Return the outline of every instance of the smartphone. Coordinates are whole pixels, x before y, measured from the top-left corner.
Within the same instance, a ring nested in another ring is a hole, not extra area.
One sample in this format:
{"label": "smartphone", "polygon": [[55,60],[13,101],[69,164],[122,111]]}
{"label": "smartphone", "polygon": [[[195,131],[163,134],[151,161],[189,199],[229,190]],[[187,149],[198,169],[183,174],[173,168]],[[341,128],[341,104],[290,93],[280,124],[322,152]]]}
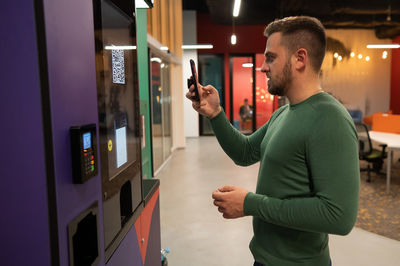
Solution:
{"label": "smartphone", "polygon": [[196,101],[200,101],[199,93],[198,88],[197,74],[196,69],[195,62],[191,59],[190,58],[190,63],[192,75],[191,79],[188,80],[188,86],[189,88],[192,84],[194,85],[195,99]]}

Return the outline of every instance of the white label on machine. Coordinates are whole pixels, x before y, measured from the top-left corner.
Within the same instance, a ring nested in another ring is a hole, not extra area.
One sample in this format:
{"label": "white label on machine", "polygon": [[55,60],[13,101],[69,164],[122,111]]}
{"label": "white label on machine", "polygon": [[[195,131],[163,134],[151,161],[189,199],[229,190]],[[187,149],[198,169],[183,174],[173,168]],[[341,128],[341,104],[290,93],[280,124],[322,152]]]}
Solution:
{"label": "white label on machine", "polygon": [[122,127],[117,129],[116,130],[116,154],[117,168],[118,168],[127,162],[127,150],[126,131],[126,127]]}

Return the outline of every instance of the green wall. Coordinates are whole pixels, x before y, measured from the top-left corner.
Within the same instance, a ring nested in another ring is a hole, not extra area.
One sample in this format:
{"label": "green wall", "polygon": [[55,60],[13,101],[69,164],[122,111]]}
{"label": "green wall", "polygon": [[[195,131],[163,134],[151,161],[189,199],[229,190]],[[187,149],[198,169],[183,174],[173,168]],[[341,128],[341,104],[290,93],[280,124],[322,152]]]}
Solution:
{"label": "green wall", "polygon": [[152,160],[151,153],[152,149],[151,145],[150,118],[150,109],[149,102],[150,104],[149,87],[149,74],[148,55],[147,32],[147,9],[140,8],[136,10],[137,38],[138,65],[139,85],[140,109],[140,114],[144,117],[145,123],[144,121],[145,135],[144,141],[145,147],[142,142],[142,170],[143,178],[153,178],[152,167]]}

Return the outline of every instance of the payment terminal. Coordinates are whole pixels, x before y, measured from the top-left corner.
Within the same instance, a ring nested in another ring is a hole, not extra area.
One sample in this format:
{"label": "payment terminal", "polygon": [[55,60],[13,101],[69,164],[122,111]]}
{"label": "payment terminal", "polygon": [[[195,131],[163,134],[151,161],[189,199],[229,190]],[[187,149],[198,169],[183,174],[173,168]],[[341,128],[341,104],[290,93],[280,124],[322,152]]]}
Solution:
{"label": "payment terminal", "polygon": [[79,126],[74,126],[70,128],[71,145],[72,163],[73,182],[76,184],[82,184],[92,177],[97,175],[97,157],[96,124],[89,124],[91,125]]}

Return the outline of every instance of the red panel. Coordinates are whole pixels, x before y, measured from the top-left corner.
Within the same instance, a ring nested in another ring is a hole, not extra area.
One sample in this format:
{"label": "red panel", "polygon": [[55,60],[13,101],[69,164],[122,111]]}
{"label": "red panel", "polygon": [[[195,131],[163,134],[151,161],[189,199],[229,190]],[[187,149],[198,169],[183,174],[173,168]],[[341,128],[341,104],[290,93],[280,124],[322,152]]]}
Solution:
{"label": "red panel", "polygon": [[[146,205],[140,216],[135,223],[135,227],[138,239],[138,241],[140,248],[142,259],[143,265],[145,262],[146,258],[146,254],[149,236],[151,223],[151,220],[154,208],[157,202],[159,194],[159,187]],[[142,238],[144,238],[144,243],[142,242]]]}
{"label": "red panel", "polygon": [[256,102],[257,106],[256,121],[256,127],[257,129],[264,125],[270,118],[274,110],[273,109],[274,105],[273,100],[274,102],[274,98],[268,91],[268,86],[266,74],[261,72],[260,69],[264,61],[264,54],[257,54],[256,57]]}
{"label": "red panel", "polygon": [[[400,49],[392,49],[392,53],[391,74],[391,87],[390,106],[391,111],[392,109],[393,114],[400,114]],[[400,44],[400,35],[393,40],[393,44],[394,43]]]}

